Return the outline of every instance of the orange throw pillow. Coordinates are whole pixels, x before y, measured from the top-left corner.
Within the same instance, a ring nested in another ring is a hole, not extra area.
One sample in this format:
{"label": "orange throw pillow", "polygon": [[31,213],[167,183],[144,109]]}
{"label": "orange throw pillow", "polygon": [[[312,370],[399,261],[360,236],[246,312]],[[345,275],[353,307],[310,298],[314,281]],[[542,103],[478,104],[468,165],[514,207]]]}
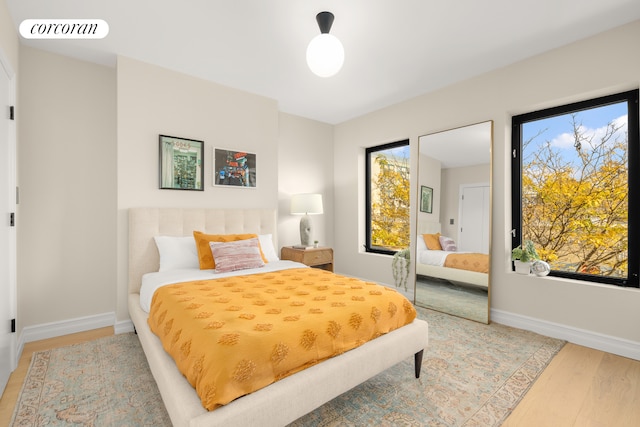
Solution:
{"label": "orange throw pillow", "polygon": [[442,250],[442,247],[439,240],[440,233],[435,233],[437,234],[423,234],[423,238],[428,249],[431,250]]}
{"label": "orange throw pillow", "polygon": [[[251,239],[252,238],[258,238],[257,234],[238,234],[216,235],[208,234],[198,231],[194,231],[193,233],[198,254],[200,268],[201,270],[210,269],[215,269],[215,263],[209,242],[228,242]],[[264,262],[268,263],[260,247],[260,254]]]}

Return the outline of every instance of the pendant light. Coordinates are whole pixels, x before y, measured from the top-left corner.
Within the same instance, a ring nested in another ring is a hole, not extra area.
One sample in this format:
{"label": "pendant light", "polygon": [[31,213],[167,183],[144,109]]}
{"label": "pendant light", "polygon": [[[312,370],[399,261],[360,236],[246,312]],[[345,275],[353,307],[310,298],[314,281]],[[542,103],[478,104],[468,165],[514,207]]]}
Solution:
{"label": "pendant light", "polygon": [[344,60],[344,49],[342,44],[339,39],[329,33],[334,20],[334,15],[330,12],[325,11],[319,13],[316,18],[321,33],[312,39],[307,48],[306,57],[308,66],[313,73],[321,77],[330,77],[336,74],[342,67]]}

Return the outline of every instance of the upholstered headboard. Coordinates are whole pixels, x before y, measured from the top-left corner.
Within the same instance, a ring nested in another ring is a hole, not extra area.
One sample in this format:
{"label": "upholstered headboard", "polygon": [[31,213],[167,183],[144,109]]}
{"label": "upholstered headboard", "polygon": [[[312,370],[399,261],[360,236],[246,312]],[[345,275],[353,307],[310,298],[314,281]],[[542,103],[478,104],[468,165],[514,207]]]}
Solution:
{"label": "upholstered headboard", "polygon": [[142,277],[145,273],[159,271],[159,254],[153,238],[157,236],[191,236],[194,230],[202,231],[208,234],[238,234],[243,233],[272,234],[275,249],[277,246],[277,213],[275,209],[216,209],[180,208],[130,208],[129,213],[129,252],[128,263],[129,293],[139,293]]}
{"label": "upholstered headboard", "polygon": [[419,220],[418,223],[417,234],[433,234],[441,232],[441,224],[438,222],[434,222]]}

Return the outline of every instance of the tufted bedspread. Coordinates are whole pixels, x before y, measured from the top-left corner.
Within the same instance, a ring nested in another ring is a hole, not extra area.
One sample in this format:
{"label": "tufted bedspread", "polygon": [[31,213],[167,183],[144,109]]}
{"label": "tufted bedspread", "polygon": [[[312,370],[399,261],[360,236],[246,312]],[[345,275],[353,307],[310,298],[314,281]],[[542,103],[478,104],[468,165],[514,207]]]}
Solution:
{"label": "tufted bedspread", "polygon": [[406,298],[394,290],[377,284],[334,274],[320,269],[302,268],[273,272],[175,284],[161,287],[154,294],[148,321],[150,328],[161,340],[164,348],[174,359],[178,368],[196,390],[205,408],[211,410],[333,356],[343,353],[379,336],[412,322],[416,316],[415,308]]}

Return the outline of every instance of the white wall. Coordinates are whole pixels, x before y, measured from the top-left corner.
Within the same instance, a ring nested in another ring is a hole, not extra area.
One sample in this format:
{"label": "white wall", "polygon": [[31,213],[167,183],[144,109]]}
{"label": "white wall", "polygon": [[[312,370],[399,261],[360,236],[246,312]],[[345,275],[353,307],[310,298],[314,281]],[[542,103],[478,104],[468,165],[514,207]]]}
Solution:
{"label": "white wall", "polygon": [[328,124],[280,112],[278,146],[278,170],[279,242],[280,246],[300,244],[300,237],[299,228],[300,216],[290,214],[290,202],[292,194],[301,193],[319,193],[323,195],[323,202],[324,214],[310,216],[312,227],[312,240],[318,240],[321,246],[333,246],[333,126]]}
{"label": "white wall", "polygon": [[18,93],[18,178],[20,197],[17,223],[18,249],[18,318],[19,328],[114,311],[116,278],[115,211],[116,194],[115,69],[75,60],[21,45]]}
{"label": "white wall", "polygon": [[[511,116],[543,108],[636,88],[640,82],[640,55],[635,54],[640,36],[640,20],[608,32],[532,58],[484,75],[349,121],[336,126],[334,143],[335,197],[335,234],[336,265],[339,270],[361,277],[392,284],[390,257],[363,253],[363,172],[361,166],[364,148],[403,138],[410,138],[413,158],[417,158],[418,136],[494,119],[493,184],[493,200],[491,306],[493,311],[510,313],[572,328],[636,343],[640,343],[640,290],[598,285],[559,279],[520,276],[510,272],[510,158]],[[417,184],[414,178],[412,196],[414,216],[417,205]],[[411,168],[417,168],[417,160],[413,160]]]}
{"label": "white wall", "polygon": [[19,42],[18,35],[10,15],[5,0],[0,3],[0,48],[11,64],[15,73],[18,73],[18,65],[19,61],[18,57],[19,47]]}

